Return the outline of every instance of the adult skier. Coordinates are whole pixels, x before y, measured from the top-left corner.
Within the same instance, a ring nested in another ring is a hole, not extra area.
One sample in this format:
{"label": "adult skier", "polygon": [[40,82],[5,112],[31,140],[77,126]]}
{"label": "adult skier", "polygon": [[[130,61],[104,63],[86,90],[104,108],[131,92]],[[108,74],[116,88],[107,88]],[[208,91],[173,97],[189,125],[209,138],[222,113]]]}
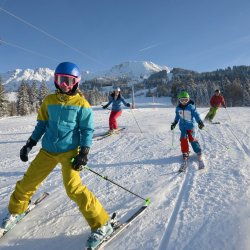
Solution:
{"label": "adult skier", "polygon": [[19,220],[28,208],[30,200],[32,196],[51,171],[60,163],[62,172],[63,182],[68,197],[74,201],[78,206],[80,211],[91,228],[91,234],[87,241],[87,247],[94,248],[108,235],[112,233],[113,229],[109,221],[109,216],[99,201],[89,190],[86,186],[82,184],[79,172],[88,163],[88,155],[92,142],[92,138],[94,130],[93,116],[93,112],[89,104],[78,88],[81,77],[79,68],[74,63],[68,62],[63,62],[58,65],[55,71],[54,78],[54,82],[57,89],[55,93],[47,96],[42,103],[38,113],[37,124],[33,132],[27,142],[20,151],[20,159],[25,162],[28,161],[28,155],[31,150],[42,137],[42,147],[37,155],[28,168],[22,179],[17,182],[15,189],[10,198],[8,209],[9,213],[3,223],[3,228],[9,228]]}
{"label": "adult skier", "polygon": [[117,87],[111,94],[109,97],[109,101],[105,106],[104,104],[103,109],[106,109],[112,102],[111,114],[110,112],[109,121],[109,133],[113,133],[117,131],[118,129],[117,119],[122,113],[122,102],[124,106],[129,107],[131,106],[130,103],[127,103],[121,94],[121,91],[119,87]]}
{"label": "adult skier", "polygon": [[172,131],[179,122],[179,128],[181,133],[180,137],[180,141],[181,151],[183,155],[183,159],[186,161],[189,155],[189,141],[194,151],[198,156],[198,159],[201,160],[202,158],[202,151],[199,143],[197,139],[196,140],[195,129],[195,125],[197,121],[199,129],[203,129],[204,125],[194,103],[190,98],[188,92],[184,91],[180,92],[178,96],[179,102],[178,106],[176,107],[175,116],[174,122],[171,125],[171,129]]}
{"label": "adult skier", "polygon": [[215,116],[218,109],[222,106],[225,108],[226,108],[226,106],[224,98],[221,93],[219,89],[216,89],[214,94],[210,100],[210,106],[211,106],[209,111],[205,118],[206,121],[212,122],[212,121]]}

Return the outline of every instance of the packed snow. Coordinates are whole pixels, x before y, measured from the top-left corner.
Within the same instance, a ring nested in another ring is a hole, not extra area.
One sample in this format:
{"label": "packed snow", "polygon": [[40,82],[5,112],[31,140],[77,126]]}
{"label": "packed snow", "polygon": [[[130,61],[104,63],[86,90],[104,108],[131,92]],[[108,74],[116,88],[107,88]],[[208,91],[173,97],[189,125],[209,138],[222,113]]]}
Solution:
{"label": "packed snow", "polygon": [[[119,134],[111,136],[99,141],[94,138],[89,158],[89,167],[144,198],[150,198],[151,203],[142,215],[114,240],[104,248],[108,250],[182,250],[250,250],[250,190],[249,185],[250,167],[250,120],[249,116],[250,108],[240,107],[220,109],[215,119],[222,124],[206,124],[205,130],[197,130],[197,136],[205,153],[206,171],[197,170],[197,160],[196,155],[192,153],[189,162],[189,166],[186,173],[182,174],[177,173],[180,166],[181,157],[178,126],[174,132],[170,131],[170,125],[174,118],[175,109],[165,97],[136,102],[136,109],[130,109],[124,108],[123,113],[118,122],[120,127],[127,127],[124,131]],[[68,199],[64,189],[60,169],[58,165],[33,197],[34,199],[44,192],[49,192],[50,196],[38,206],[19,224],[10,232],[0,239],[0,250],[10,249],[21,250],[42,250],[46,249],[55,250],[83,250],[90,231],[89,227],[81,215],[76,205]],[[27,168],[38,152],[40,147],[40,143],[30,152],[29,162],[23,163],[19,158],[19,151],[31,134],[36,123],[36,115],[24,117],[12,117],[0,119],[0,155],[1,159],[0,172],[0,220],[6,215],[8,202],[16,182],[21,179]],[[143,200],[129,193],[87,170],[81,171],[82,181],[100,200],[109,213],[117,212],[119,218],[123,220],[144,204]],[[104,110],[100,107],[94,107],[95,123],[95,135],[99,135],[108,129],[109,110]],[[209,108],[197,108],[203,119]]]}

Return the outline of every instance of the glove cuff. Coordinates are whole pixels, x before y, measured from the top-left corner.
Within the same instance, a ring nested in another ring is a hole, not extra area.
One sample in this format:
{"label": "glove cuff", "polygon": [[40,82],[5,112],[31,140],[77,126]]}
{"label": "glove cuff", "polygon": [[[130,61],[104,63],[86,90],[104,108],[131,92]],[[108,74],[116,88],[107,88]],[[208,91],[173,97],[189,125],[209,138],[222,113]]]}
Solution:
{"label": "glove cuff", "polygon": [[32,147],[37,145],[37,142],[30,137],[27,141],[26,144],[26,146],[32,148]]}
{"label": "glove cuff", "polygon": [[90,149],[89,147],[81,147],[79,154],[86,155],[89,153]]}

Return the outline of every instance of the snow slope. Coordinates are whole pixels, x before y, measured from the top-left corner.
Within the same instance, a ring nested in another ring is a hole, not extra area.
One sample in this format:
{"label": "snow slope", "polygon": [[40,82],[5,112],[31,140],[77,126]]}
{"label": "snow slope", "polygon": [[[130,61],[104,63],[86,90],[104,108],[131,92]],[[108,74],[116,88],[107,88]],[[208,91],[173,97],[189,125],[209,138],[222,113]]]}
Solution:
{"label": "snow slope", "polygon": [[[112,136],[100,141],[94,141],[89,158],[89,165],[94,170],[104,175],[141,196],[150,198],[152,203],[133,225],[104,249],[111,250],[150,250],[154,249],[187,250],[222,250],[246,250],[250,249],[250,206],[249,202],[250,194],[249,184],[250,168],[250,156],[249,133],[250,127],[249,108],[236,108],[220,109],[215,119],[223,123],[219,125],[207,124],[205,131],[198,131],[198,138],[206,156],[207,171],[203,172],[197,171],[197,165],[196,156],[192,153],[187,173],[178,175],[177,171],[180,163],[179,130],[175,128],[174,135],[169,128],[174,118],[174,109],[166,99],[155,100],[137,104],[137,109],[133,110],[125,109],[119,120],[119,125],[127,128],[124,133]],[[60,166],[57,166],[44,183],[40,187],[34,198],[46,190],[51,195],[42,203],[8,234],[0,240],[0,250],[10,249],[21,250],[42,250],[46,249],[59,250],[78,250],[83,249],[89,233],[89,229],[78,210],[75,204],[68,199],[65,193],[60,172]],[[0,120],[0,155],[1,159],[0,172],[0,220],[6,215],[8,200],[17,180],[21,178],[30,163],[24,163],[19,160],[19,151],[30,135],[36,123],[36,115],[25,117],[13,117]],[[109,213],[118,212],[119,217],[126,216],[142,205],[143,201],[86,170],[81,173],[83,183],[87,185],[101,201]],[[96,129],[95,135],[107,130],[109,111],[94,107]],[[29,162],[34,159],[39,150],[40,144],[31,151]],[[203,118],[209,108],[198,108]]]}

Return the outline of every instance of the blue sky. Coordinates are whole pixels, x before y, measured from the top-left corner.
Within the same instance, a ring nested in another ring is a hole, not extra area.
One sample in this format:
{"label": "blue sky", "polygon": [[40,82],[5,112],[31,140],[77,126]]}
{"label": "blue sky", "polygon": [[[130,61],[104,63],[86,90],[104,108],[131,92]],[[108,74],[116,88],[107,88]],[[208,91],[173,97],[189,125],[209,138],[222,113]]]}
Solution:
{"label": "blue sky", "polygon": [[36,1],[32,0],[0,0],[0,73],[19,68],[23,69],[30,68],[47,67],[54,69],[61,61],[71,61],[77,63],[82,70],[96,71],[109,69],[115,65],[127,61],[151,61],[157,64],[172,67],[179,67],[194,70],[199,72],[210,71],[235,65],[250,65],[250,0],[244,0],[49,0]]}

